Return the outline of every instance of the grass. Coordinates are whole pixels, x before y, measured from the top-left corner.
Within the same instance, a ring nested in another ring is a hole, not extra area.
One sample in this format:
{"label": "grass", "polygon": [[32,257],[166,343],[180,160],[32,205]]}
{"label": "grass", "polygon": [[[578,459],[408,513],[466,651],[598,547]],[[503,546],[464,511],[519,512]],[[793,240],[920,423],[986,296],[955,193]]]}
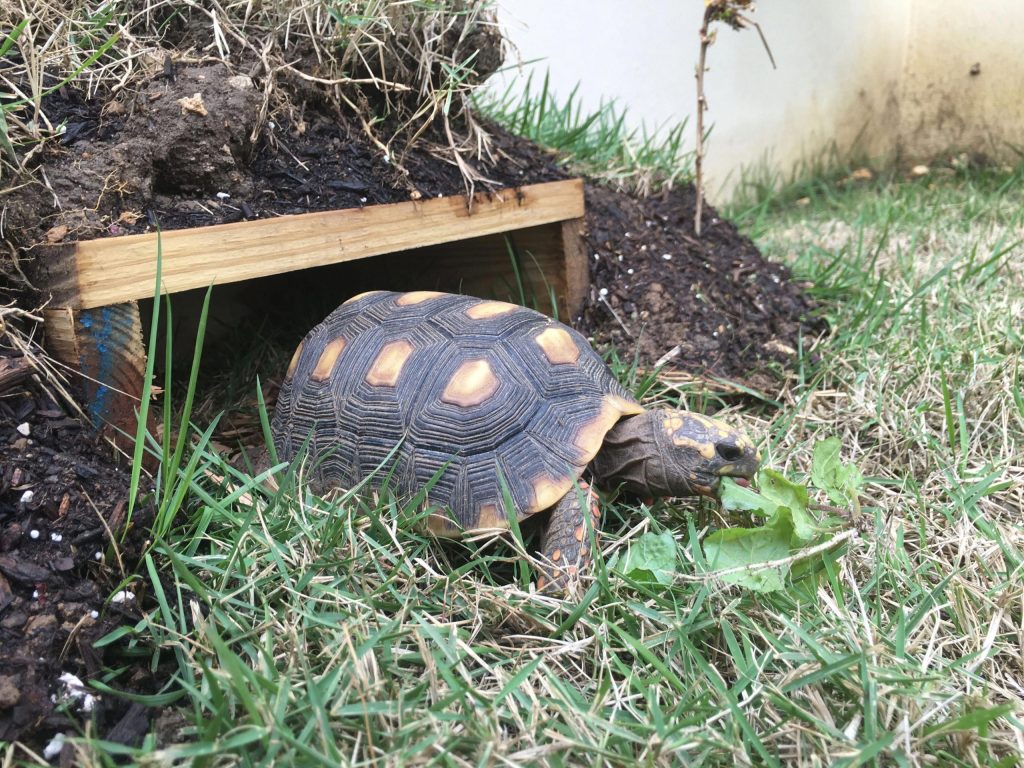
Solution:
{"label": "grass", "polygon": [[247,127],[255,139],[269,119],[299,118],[310,93],[319,92],[321,98],[360,117],[365,134],[399,168],[404,152],[432,125],[443,125],[447,138],[437,150],[459,165],[469,188],[479,176],[461,155],[481,156],[488,145],[488,135],[477,125],[469,108],[469,97],[492,68],[498,43],[493,8],[484,0],[436,0],[396,3],[377,0],[341,0],[334,2],[199,5],[177,0],[140,0],[128,3],[87,3],[82,0],[40,0],[32,3],[5,3],[0,8],[0,171],[5,187],[24,182],[22,171],[35,172],[42,143],[59,139],[65,127],[50,121],[44,97],[70,82],[85,99],[126,98],[160,72],[167,57],[184,66],[219,60],[233,73],[244,72],[258,81],[263,98],[257,124]]}
{"label": "grass", "polygon": [[608,101],[593,111],[585,110],[576,87],[566,96],[555,94],[551,89],[548,75],[535,87],[532,72],[524,84],[513,80],[501,94],[492,89],[480,90],[474,93],[474,104],[486,116],[499,122],[512,131],[558,153],[563,161],[577,173],[634,190],[644,194],[675,182],[692,180],[694,152],[685,148],[686,121],[659,131],[650,131],[645,126],[629,127],[627,111]]}
{"label": "grass", "polygon": [[[778,397],[783,407],[732,414],[763,435],[769,464],[798,478],[808,471],[814,438],[835,434],[866,476],[858,535],[814,577],[759,595],[726,586],[703,572],[700,540],[717,515],[689,504],[605,505],[607,535],[595,577],[578,603],[537,596],[515,566],[521,545],[510,539],[440,543],[415,533],[416,505],[351,493],[327,501],[308,494],[291,470],[280,474],[280,490],[273,493],[226,465],[208,446],[174,472],[191,477],[187,513],[145,560],[135,587],[152,595],[146,617],[112,637],[128,659],[147,660],[168,682],[149,703],[169,705],[180,717],[154,731],[134,758],[154,765],[197,760],[216,765],[459,765],[499,764],[592,765],[1013,765],[1024,752],[1021,661],[1024,444],[1020,317],[1024,317],[1024,208],[1018,172],[993,171],[907,181],[810,185],[797,196],[779,196],[737,214],[768,254],[786,260],[812,285],[834,330]],[[676,540],[681,570],[668,587],[634,582],[616,569],[624,553],[645,533],[666,531]],[[86,740],[79,747],[82,764],[107,764],[126,748]],[[618,362],[618,372],[652,400],[672,395]],[[118,690],[124,674],[112,668],[102,683]]]}
{"label": "grass", "polygon": [[[126,756],[142,764],[283,765],[582,765],[1012,765],[1024,751],[1021,721],[1024,510],[1024,187],[1019,169],[961,169],[909,181],[890,175],[870,182],[815,176],[732,213],[765,251],[809,282],[834,330],[814,351],[804,347],[776,407],[754,402],[730,415],[761,436],[768,464],[799,480],[808,473],[815,439],[835,434],[866,477],[857,536],[814,574],[767,595],[726,586],[706,571],[701,541],[711,527],[727,524],[711,506],[605,503],[606,535],[594,578],[578,602],[533,594],[517,537],[439,542],[416,533],[417,503],[351,493],[324,500],[305,491],[300,469],[275,465],[278,491],[228,465],[202,427],[172,445],[171,413],[165,409],[158,496],[161,512],[152,547],[125,578],[147,613],[105,640],[124,659],[95,682],[106,697],[128,687],[132,665],[147,664],[166,685],[142,701],[167,708],[139,751],[85,737],[76,746],[83,765],[109,765]],[[639,187],[689,168],[677,137],[665,148],[625,130],[622,114],[609,107],[587,116],[573,98],[559,106],[543,84],[539,95],[486,107],[518,130],[575,156],[579,167],[610,169],[606,178]],[[625,576],[618,567],[645,534],[668,532],[674,539],[680,566],[672,584],[656,586]],[[648,401],[679,398],[615,357],[612,367]],[[324,17],[365,30],[361,16]],[[115,20],[102,22],[95,47],[107,41]],[[0,748],[6,762],[25,756],[9,746]]]}

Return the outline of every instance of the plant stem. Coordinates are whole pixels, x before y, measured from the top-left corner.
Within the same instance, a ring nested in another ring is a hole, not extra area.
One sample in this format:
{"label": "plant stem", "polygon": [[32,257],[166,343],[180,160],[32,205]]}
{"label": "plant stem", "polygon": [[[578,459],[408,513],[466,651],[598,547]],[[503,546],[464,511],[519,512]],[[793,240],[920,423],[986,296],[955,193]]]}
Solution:
{"label": "plant stem", "polygon": [[713,10],[715,6],[709,5],[705,11],[699,33],[701,43],[697,69],[695,74],[697,87],[696,136],[695,170],[696,210],[694,225],[695,234],[699,237],[701,233],[701,223],[704,193],[703,180],[704,136],[704,128],[703,119],[706,106],[706,100],[704,90],[704,76],[706,65],[706,55],[710,42],[708,31]]}

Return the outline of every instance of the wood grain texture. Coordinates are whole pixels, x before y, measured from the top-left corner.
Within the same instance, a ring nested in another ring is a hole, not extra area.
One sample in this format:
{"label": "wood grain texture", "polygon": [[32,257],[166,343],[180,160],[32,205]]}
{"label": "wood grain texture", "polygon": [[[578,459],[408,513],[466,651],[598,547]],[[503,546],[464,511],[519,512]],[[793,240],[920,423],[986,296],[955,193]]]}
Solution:
{"label": "wood grain texture", "polygon": [[[305,214],[166,232],[160,236],[164,288],[169,293],[253,278],[526,228],[583,217],[583,181],[575,179],[475,195],[470,208],[462,196]],[[76,274],[69,278],[55,254],[47,256],[51,276],[40,287],[61,292],[57,305],[89,309],[153,296],[158,239],[156,233],[78,242],[74,250]]]}
{"label": "wood grain texture", "polygon": [[53,306],[74,309],[80,306],[76,261],[77,243],[65,243],[56,245],[38,244],[27,250],[24,268],[33,285],[50,296]]}
{"label": "wood grain texture", "polygon": [[589,268],[583,236],[584,218],[566,220],[561,223],[561,248],[564,266],[565,284],[564,295],[562,299],[566,312],[565,317],[571,323],[575,321],[582,309],[590,283]]}
{"label": "wood grain texture", "polygon": [[95,309],[75,310],[64,308],[44,311],[48,346],[60,361],[80,371],[85,409],[95,427],[107,426],[134,436],[136,425],[136,410],[141,395],[146,361],[138,306],[134,301]]}
{"label": "wood grain texture", "polygon": [[[526,305],[563,320],[574,319],[580,310],[588,283],[587,267],[579,224],[580,219],[553,223],[393,254],[373,263],[373,271],[378,283],[394,290],[413,290],[426,288],[505,301],[517,304],[524,300]],[[550,300],[553,293],[557,304],[553,307]]]}

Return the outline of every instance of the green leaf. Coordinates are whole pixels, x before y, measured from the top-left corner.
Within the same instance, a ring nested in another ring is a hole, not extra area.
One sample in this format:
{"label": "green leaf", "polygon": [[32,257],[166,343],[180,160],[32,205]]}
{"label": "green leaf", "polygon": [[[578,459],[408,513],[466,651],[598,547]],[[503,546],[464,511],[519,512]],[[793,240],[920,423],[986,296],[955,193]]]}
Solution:
{"label": "green leaf", "polygon": [[647,532],[632,544],[617,569],[629,578],[638,581],[656,581],[662,584],[671,584],[677,569],[677,547],[673,536],[667,532],[658,534]]}
{"label": "green leaf", "polygon": [[843,464],[840,459],[841,441],[835,436],[816,442],[812,459],[812,482],[814,486],[827,492],[831,501],[836,504],[848,503],[858,492],[863,483],[863,475],[855,464]]}
{"label": "green leaf", "polygon": [[794,509],[801,509],[806,510],[809,502],[808,492],[806,486],[794,483],[775,470],[763,469],[758,474],[758,484],[761,494],[766,498],[780,505]]}
{"label": "green leaf", "polygon": [[715,570],[726,570],[735,568],[747,569],[724,574],[720,577],[727,583],[738,585],[760,592],[782,590],[789,566],[765,568],[747,568],[765,562],[782,559],[789,555],[789,543],[793,533],[791,512],[786,510],[778,514],[773,525],[753,529],[737,528],[719,530],[707,537],[704,543],[704,550],[709,566]]}
{"label": "green leaf", "polygon": [[759,474],[759,485],[764,496],[779,505],[768,525],[773,525],[777,516],[785,510],[789,515],[788,525],[792,526],[791,546],[801,546],[807,544],[817,536],[819,529],[815,520],[808,511],[809,498],[806,486],[791,482],[780,473],[769,469],[764,469]]}
{"label": "green leaf", "polygon": [[840,456],[841,440],[837,437],[833,436],[817,442],[813,450],[811,476],[813,485],[822,490],[826,490],[837,487],[837,473],[841,465]]}
{"label": "green leaf", "polygon": [[728,511],[748,511],[770,517],[777,510],[777,505],[751,488],[739,485],[729,477],[723,477],[720,486],[720,500],[724,509]]}

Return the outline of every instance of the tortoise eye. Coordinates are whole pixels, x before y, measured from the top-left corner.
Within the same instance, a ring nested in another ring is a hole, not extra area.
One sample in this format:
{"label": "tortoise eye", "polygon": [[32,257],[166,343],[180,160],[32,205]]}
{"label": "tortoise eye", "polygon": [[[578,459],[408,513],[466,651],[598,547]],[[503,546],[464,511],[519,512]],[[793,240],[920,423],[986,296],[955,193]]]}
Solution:
{"label": "tortoise eye", "polygon": [[725,443],[720,443],[716,445],[716,451],[720,458],[730,462],[739,460],[742,455],[742,450],[733,444]]}

